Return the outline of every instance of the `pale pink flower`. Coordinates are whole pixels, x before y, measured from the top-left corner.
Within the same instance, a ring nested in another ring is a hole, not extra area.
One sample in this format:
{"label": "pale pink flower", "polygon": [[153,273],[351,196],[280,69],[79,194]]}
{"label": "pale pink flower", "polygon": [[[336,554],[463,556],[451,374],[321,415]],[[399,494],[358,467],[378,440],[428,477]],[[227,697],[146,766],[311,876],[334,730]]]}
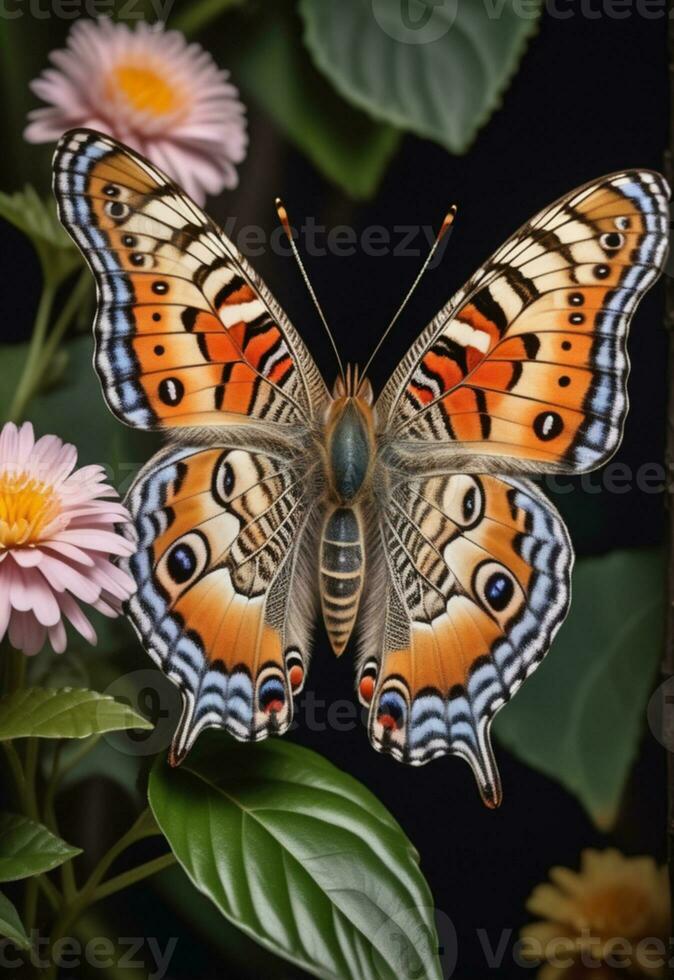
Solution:
{"label": "pale pink flower", "polygon": [[119,532],[132,521],[127,511],[117,499],[116,491],[106,483],[103,468],[91,465],[76,470],[77,450],[51,434],[35,440],[32,424],[6,424],[0,432],[0,641],[8,632],[10,644],[30,656],[40,651],[47,639],[57,654],[66,650],[65,619],[90,643],[96,643],[96,632],[78,604],[86,603],[110,618],[120,614],[122,604],[136,591],[132,578],[113,564],[113,556],[130,556],[136,546]]}
{"label": "pale pink flower", "polygon": [[180,32],[139,22],[135,30],[104,18],[97,21],[76,21],[68,36],[66,48],[52,51],[50,56],[53,66],[31,83],[32,91],[51,106],[31,111],[24,135],[29,142],[53,142],[70,128],[85,127],[109,134],[143,154],[180,184],[200,204],[206,195],[237,186],[238,176],[234,165],[244,160],[247,144],[245,113],[236,89],[228,80],[228,73],[219,69],[210,54],[194,42],[189,44]]}

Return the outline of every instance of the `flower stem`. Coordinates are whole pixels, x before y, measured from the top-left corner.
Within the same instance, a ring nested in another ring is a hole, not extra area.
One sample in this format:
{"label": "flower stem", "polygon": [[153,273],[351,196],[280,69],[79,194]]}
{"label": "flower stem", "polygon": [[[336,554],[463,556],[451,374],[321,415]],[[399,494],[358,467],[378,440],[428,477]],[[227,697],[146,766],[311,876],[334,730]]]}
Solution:
{"label": "flower stem", "polygon": [[22,375],[12,401],[8,417],[15,422],[20,422],[23,418],[28,404],[35,390],[37,378],[37,371],[48,329],[51,313],[56,291],[56,286],[48,281],[44,285],[39,303],[27,356]]}
{"label": "flower stem", "polygon": [[[62,767],[60,761],[65,742],[62,740],[57,743],[53,754],[51,771],[44,797],[43,808],[44,823],[54,834],[59,835],[59,830],[55,807],[55,799],[62,776],[68,767]],[[76,893],[76,885],[74,873],[73,859],[63,862],[59,869],[63,894],[66,900],[70,901]]]}
{"label": "flower stem", "polygon": [[37,801],[36,787],[37,771],[39,752],[39,740],[36,738],[29,738],[27,742],[24,771],[25,777],[25,792],[26,814],[28,817],[36,822],[40,822],[40,816]]}
{"label": "flower stem", "polygon": [[[175,859],[171,853],[152,860],[100,884],[106,872],[121,853],[134,843],[160,832],[147,810],[141,814],[133,825],[108,851],[100,860],[82,888],[66,906],[55,922],[50,939],[51,947],[59,939],[66,935],[75,922],[91,904],[147,877],[169,866]],[[56,965],[52,965],[46,975],[48,980],[55,980],[57,973]]]}
{"label": "flower stem", "polygon": [[91,274],[88,268],[84,268],[80,274],[73,288],[44,345],[36,374],[39,383],[57,351],[58,347],[72,320],[89,292],[91,281]]}
{"label": "flower stem", "polygon": [[18,753],[12,741],[2,742],[3,748],[14,780],[21,809],[25,811],[27,807],[26,784],[23,767]]}
{"label": "flower stem", "polygon": [[25,930],[29,935],[34,926],[37,914],[38,898],[38,876],[34,875],[26,880],[26,884],[24,900],[24,918],[23,918]]}
{"label": "flower stem", "polygon": [[183,13],[173,19],[171,26],[188,36],[197,34],[212,21],[229,9],[243,4],[244,0],[199,0],[183,8]]}
{"label": "flower stem", "polygon": [[111,895],[171,866],[177,862],[173,852],[169,852],[159,857],[155,858],[110,879],[98,887],[95,891],[93,901],[98,901]]}

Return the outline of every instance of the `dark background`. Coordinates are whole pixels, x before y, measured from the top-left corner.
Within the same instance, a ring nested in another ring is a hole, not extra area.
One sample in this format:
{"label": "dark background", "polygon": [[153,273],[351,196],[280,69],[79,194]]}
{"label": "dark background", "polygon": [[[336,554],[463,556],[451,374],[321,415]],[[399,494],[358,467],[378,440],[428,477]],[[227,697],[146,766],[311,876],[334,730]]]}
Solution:
{"label": "dark background", "polygon": [[[357,206],[329,184],[275,130],[270,120],[250,103],[250,148],[238,190],[219,199],[209,210],[222,222],[231,214],[239,224],[259,224],[271,233],[275,225],[273,198],[282,193],[295,225],[310,215],[324,225],[349,224],[360,234],[367,225],[438,225],[449,203],[459,203],[459,215],[442,263],[427,276],[375,363],[371,375],[377,391],[421,328],[482,261],[532,213],[575,186],[612,170],[635,166],[662,169],[668,121],[666,19],[587,17],[573,4],[573,16],[564,20],[545,15],[502,104],[465,156],[455,157],[432,143],[407,136],[374,201]],[[320,752],[368,786],[394,814],[416,846],[437,907],[454,922],[458,944],[457,979],[478,978],[489,972],[477,930],[485,930],[495,947],[504,930],[513,930],[498,976],[532,976],[534,971],[515,966],[510,946],[528,917],[524,905],[529,893],[555,863],[576,868],[582,847],[614,845],[631,854],[647,853],[665,859],[665,752],[646,734],[616,831],[607,838],[595,830],[575,799],[550,780],[521,765],[497,745],[505,795],[501,810],[492,813],[481,805],[469,768],[459,759],[443,759],[416,771],[373,753],[361,724],[349,731],[310,731],[300,704],[298,729],[292,737]],[[345,360],[364,362],[419,267],[420,257],[366,256],[359,248],[352,257],[306,256],[306,265]],[[274,962],[223,924],[228,953],[175,911],[168,883],[143,885],[105,907],[123,935],[156,935],[162,947],[170,936],[180,937],[168,976],[175,978],[302,976],[294,967]],[[631,328],[630,411],[618,460],[636,467],[663,459],[666,340],[663,324],[664,289],[661,281],[642,302]],[[568,522],[578,555],[599,554],[611,548],[655,544],[664,539],[663,496],[633,491],[624,495],[583,493],[580,489],[554,500]],[[38,270],[28,246],[3,222],[3,287],[0,294],[2,340],[18,340],[27,333],[38,292]],[[331,385],[335,374],[334,360],[291,259],[268,253],[253,261],[304,337]],[[353,659],[349,652],[336,661],[320,626],[308,686],[319,701],[353,700]],[[110,816],[105,779],[91,780],[70,804],[79,812],[85,838],[101,814],[125,824],[125,812]]]}

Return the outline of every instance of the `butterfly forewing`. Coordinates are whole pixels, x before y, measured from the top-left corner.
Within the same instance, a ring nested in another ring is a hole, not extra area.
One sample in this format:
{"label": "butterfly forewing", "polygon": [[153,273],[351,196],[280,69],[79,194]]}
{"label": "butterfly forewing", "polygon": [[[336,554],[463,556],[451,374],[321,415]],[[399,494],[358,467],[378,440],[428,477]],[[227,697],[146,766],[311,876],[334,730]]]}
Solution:
{"label": "butterfly forewing", "polygon": [[510,239],[433,321],[410,350],[382,394],[377,411],[383,423],[382,438],[427,459],[425,451],[429,442],[444,461],[460,460],[463,467],[511,472],[543,471],[582,472],[604,463],[619,445],[626,406],[627,359],[625,345],[630,318],[638,302],[662,270],[666,256],[668,225],[668,187],[661,176],[641,170],[612,175],[575,191],[540,213]]}
{"label": "butterfly forewing", "polygon": [[289,426],[308,425],[327,396],[325,386],[305,346],[267,289],[228,239],[184,193],[145,160],[108,137],[82,129],[64,135],[54,158],[54,184],[61,220],[87,258],[98,283],[99,305],[95,329],[97,342],[96,365],[109,406],[124,422],[139,428],[191,427],[252,419]]}

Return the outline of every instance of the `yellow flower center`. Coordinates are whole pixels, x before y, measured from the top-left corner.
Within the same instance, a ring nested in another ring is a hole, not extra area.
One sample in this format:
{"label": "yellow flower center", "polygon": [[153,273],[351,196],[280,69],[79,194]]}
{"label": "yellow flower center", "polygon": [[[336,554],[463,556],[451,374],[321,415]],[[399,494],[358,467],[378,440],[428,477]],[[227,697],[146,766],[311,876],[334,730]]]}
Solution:
{"label": "yellow flower center", "polygon": [[182,103],[175,91],[162,76],[152,69],[128,65],[122,65],[113,69],[108,83],[109,93],[121,92],[131,106],[136,110],[158,116],[163,116],[177,108]]}
{"label": "yellow flower center", "polygon": [[650,907],[647,896],[639,889],[629,884],[617,884],[596,890],[584,896],[580,903],[584,917],[589,924],[604,935],[617,936],[631,936],[635,925],[642,922]]}
{"label": "yellow flower center", "polygon": [[55,519],[59,511],[59,500],[52,487],[23,473],[18,475],[5,473],[0,475],[0,553],[9,548],[33,545],[39,541],[43,530]]}

